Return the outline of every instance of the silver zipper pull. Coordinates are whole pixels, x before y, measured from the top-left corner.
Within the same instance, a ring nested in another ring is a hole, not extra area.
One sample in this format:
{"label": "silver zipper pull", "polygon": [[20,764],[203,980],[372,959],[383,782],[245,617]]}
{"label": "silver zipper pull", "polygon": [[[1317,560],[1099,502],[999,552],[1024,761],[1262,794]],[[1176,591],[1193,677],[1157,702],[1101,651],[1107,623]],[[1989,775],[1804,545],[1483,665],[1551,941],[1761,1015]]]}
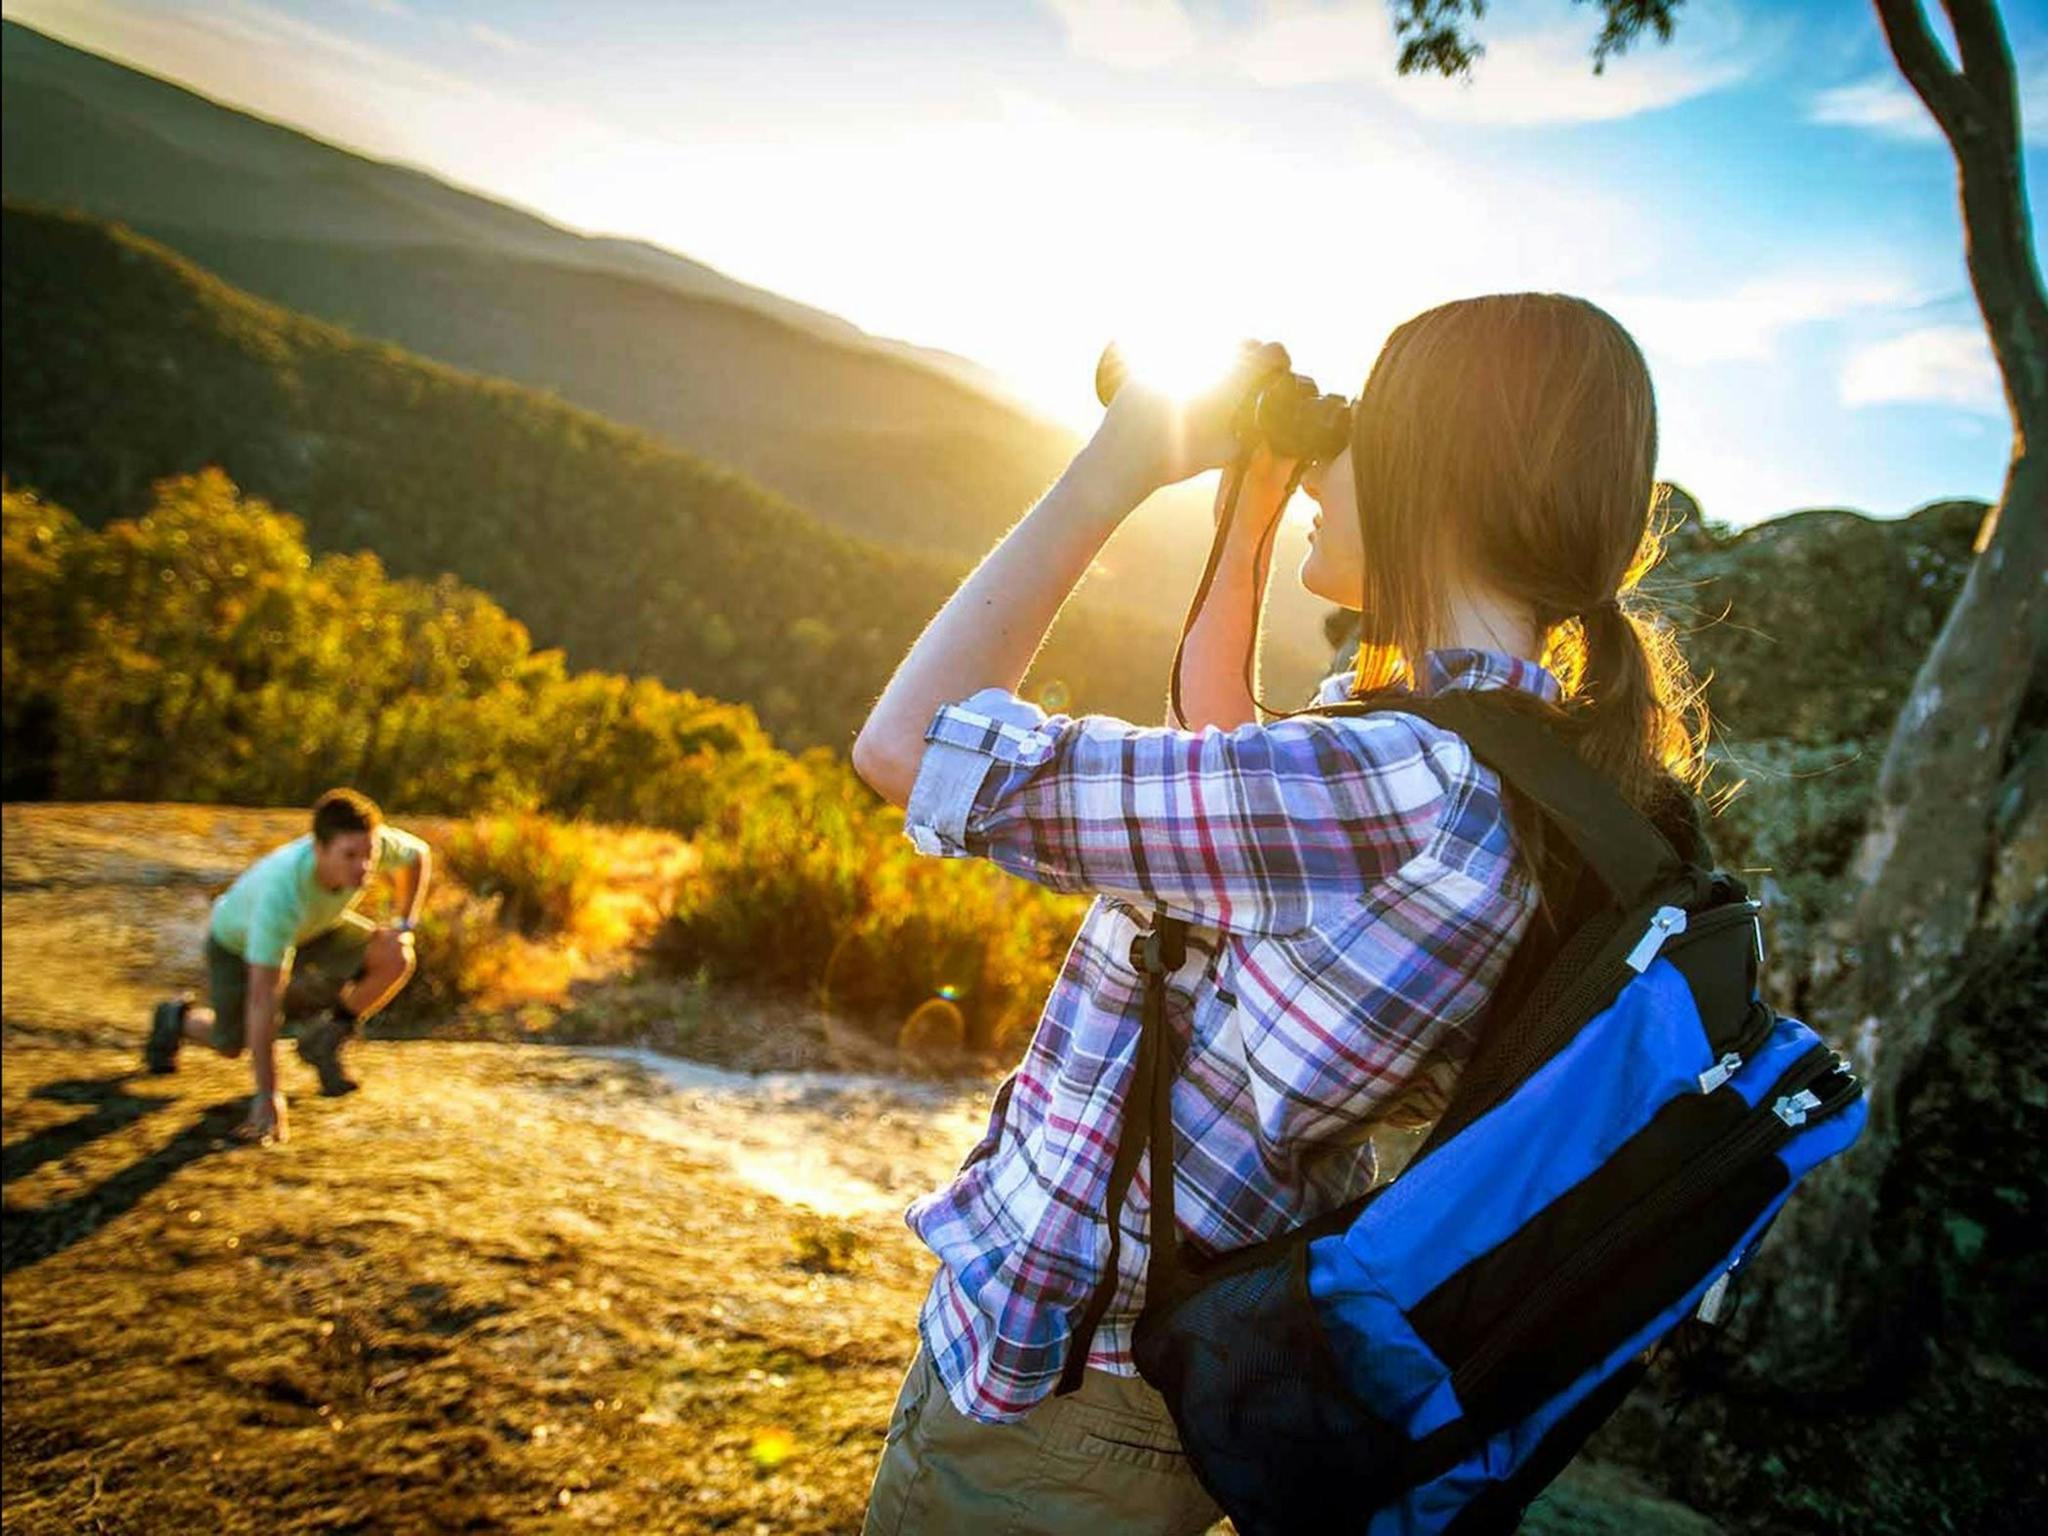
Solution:
{"label": "silver zipper pull", "polygon": [[1720,1322],[1731,1280],[1731,1272],[1724,1272],[1705,1291],[1696,1308],[1694,1315],[1700,1322],[1710,1325]]}
{"label": "silver zipper pull", "polygon": [[1709,1093],[1725,1084],[1742,1067],[1742,1057],[1733,1051],[1724,1054],[1718,1063],[1698,1076],[1700,1092]]}
{"label": "silver zipper pull", "polygon": [[1687,913],[1682,907],[1663,906],[1656,911],[1643,935],[1629,953],[1625,963],[1638,974],[1646,971],[1668,939],[1675,934],[1685,931],[1687,924]]}
{"label": "silver zipper pull", "polygon": [[1821,1099],[1810,1090],[1802,1090],[1796,1094],[1781,1097],[1773,1104],[1773,1112],[1788,1126],[1795,1127],[1803,1126],[1809,1113],[1820,1106]]}

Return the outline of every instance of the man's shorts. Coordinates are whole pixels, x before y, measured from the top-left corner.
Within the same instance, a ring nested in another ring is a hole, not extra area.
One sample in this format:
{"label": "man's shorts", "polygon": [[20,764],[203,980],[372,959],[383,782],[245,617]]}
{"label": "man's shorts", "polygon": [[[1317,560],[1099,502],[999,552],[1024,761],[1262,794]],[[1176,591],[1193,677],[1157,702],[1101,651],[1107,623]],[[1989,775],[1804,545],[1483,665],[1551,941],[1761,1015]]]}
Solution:
{"label": "man's shorts", "polygon": [[[378,926],[358,912],[344,912],[340,923],[296,949],[285,996],[280,999],[280,1013],[300,1016],[320,1011],[337,1001],[341,988],[364,971],[366,946]],[[206,946],[210,1001],[216,1015],[211,1042],[221,1052],[238,1053],[246,1046],[248,962],[219,943],[209,931]]]}

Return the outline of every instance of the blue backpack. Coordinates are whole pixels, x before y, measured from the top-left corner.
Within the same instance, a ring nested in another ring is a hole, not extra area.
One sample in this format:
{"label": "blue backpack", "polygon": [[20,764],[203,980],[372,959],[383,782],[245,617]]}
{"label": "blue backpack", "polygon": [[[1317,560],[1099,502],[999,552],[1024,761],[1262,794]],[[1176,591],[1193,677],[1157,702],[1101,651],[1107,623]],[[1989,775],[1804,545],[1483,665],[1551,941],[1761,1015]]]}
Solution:
{"label": "blue backpack", "polygon": [[[1513,1531],[1524,1509],[1641,1378],[1651,1348],[1695,1315],[1707,1321],[1799,1178],[1855,1140],[1865,1119],[1858,1082],[1807,1025],[1777,1015],[1760,995],[1761,910],[1735,878],[1711,870],[1702,837],[1687,857],[1537,719],[1472,695],[1448,694],[1393,705],[1458,733],[1583,861],[1573,917],[1554,941],[1525,940],[1489,1004],[1478,1044],[1432,1134],[1395,1180],[1276,1239],[1206,1259],[1178,1251],[1173,1194],[1170,1112],[1165,979],[1185,958],[1185,925],[1163,917],[1131,947],[1148,984],[1134,1083],[1112,1168],[1108,1211],[1111,1237],[1140,1153],[1149,1147],[1152,1206],[1146,1301],[1133,1337],[1139,1372],[1166,1397],[1194,1471],[1243,1534],[1357,1532],[1380,1536]],[[1077,1328],[1061,1390],[1072,1390],[1114,1283],[1112,1266]]]}

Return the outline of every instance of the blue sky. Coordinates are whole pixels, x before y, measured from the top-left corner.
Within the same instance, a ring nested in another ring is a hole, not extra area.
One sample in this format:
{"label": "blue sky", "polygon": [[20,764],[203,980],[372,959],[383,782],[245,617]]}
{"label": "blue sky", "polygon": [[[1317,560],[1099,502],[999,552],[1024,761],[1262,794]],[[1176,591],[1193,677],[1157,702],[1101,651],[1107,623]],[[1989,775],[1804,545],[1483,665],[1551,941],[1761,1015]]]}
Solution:
{"label": "blue sky", "polygon": [[[1964,271],[1952,159],[1895,73],[1868,4],[1691,1],[1671,48],[1647,44],[1596,79],[1586,63],[1595,17],[1565,0],[1501,0],[1486,21],[1487,52],[1469,83],[1398,79],[1382,0],[1032,0],[992,3],[448,3],[425,0],[7,0],[6,14],[349,146],[417,164],[589,230],[640,235],[881,332],[975,357],[1046,413],[1085,426],[1093,353],[1112,334],[1161,349],[1250,335],[1281,339],[1327,387],[1354,391],[1389,327],[1431,303],[1474,292],[1541,287],[1581,293],[1610,308],[1645,344],[1663,408],[1662,472],[1693,489],[1711,517],[1744,524],[1803,505],[1846,505],[1894,516],[1938,495],[1996,495],[2010,434]],[[2029,175],[2039,198],[2048,136],[2048,3],[2005,3],[2024,83]]]}

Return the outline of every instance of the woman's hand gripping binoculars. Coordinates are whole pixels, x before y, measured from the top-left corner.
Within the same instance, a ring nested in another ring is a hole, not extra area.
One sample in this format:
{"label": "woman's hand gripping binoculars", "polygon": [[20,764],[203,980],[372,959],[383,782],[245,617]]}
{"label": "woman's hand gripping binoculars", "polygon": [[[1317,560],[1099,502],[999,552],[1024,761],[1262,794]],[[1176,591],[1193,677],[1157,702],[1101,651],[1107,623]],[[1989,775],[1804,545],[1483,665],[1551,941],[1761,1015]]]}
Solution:
{"label": "woman's hand gripping binoculars", "polygon": [[1353,406],[1345,397],[1322,394],[1312,379],[1294,372],[1284,346],[1246,342],[1221,381],[1191,398],[1178,398],[1133,380],[1126,361],[1114,342],[1103,352],[1096,369],[1096,393],[1108,410],[1091,449],[1104,452],[1130,476],[1139,500],[1159,488],[1210,469],[1225,469],[1216,504],[1214,540],[1176,648],[1170,675],[1170,720],[1186,726],[1180,675],[1188,638],[1216,580],[1248,481],[1255,486],[1256,526],[1249,529],[1252,609],[1242,667],[1245,695],[1269,714],[1281,714],[1257,698],[1253,661],[1269,552],[1281,513],[1310,465],[1336,460],[1350,443]]}
{"label": "woman's hand gripping binoculars", "polygon": [[1109,411],[1098,436],[1153,489],[1250,459],[1261,448],[1272,461],[1299,469],[1337,457],[1349,443],[1352,402],[1341,396],[1322,393],[1312,379],[1292,371],[1290,356],[1280,344],[1245,342],[1222,379],[1191,397],[1175,396],[1137,381],[1115,342],[1104,349],[1095,372],[1096,394]]}

